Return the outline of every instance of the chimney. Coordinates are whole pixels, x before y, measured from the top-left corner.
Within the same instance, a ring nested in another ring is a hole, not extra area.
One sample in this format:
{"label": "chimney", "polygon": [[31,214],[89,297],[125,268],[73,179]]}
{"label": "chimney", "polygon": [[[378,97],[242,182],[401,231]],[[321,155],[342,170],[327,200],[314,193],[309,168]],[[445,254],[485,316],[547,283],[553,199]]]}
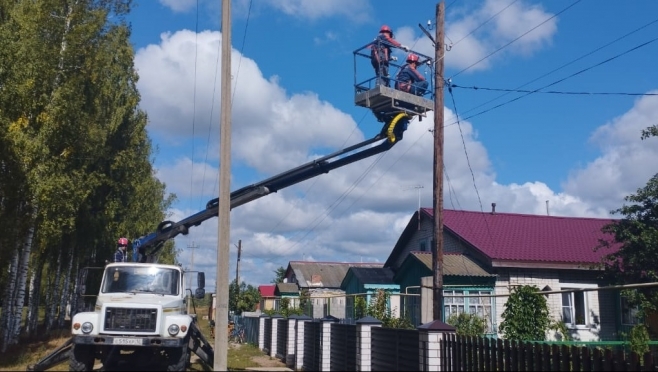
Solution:
{"label": "chimney", "polygon": [[495,208],[496,208],[496,204],[495,202],[491,204],[492,208],[491,214],[495,214],[496,213]]}

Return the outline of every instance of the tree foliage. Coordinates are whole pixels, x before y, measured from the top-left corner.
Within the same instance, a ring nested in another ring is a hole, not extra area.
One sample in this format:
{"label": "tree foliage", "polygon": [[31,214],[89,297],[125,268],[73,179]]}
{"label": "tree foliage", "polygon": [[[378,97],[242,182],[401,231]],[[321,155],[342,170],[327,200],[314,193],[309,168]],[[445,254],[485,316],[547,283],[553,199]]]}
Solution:
{"label": "tree foliage", "polygon": [[414,328],[409,319],[405,317],[402,318],[394,317],[390,305],[390,293],[380,288],[372,298],[367,308],[367,315],[382,321],[382,327],[393,328],[412,329]]}
{"label": "tree foliage", "polygon": [[[603,260],[604,278],[615,284],[624,284],[654,282],[658,280],[658,173],[649,180],[646,186],[637,190],[637,193],[625,197],[625,201],[630,203],[610,213],[621,214],[623,218],[604,226],[602,231],[611,237],[601,240],[597,249],[607,252]],[[631,305],[639,305],[641,310],[645,312],[658,310],[658,290],[652,287],[629,290],[624,290],[623,294],[628,300]]]}
{"label": "tree foliage", "polygon": [[238,285],[235,279],[234,279],[229,286],[229,310],[238,315],[246,311],[254,311],[256,306],[261,301],[260,293],[257,288],[246,284],[243,280],[238,287]]}
{"label": "tree foliage", "polygon": [[284,278],[285,278],[286,273],[286,269],[282,266],[281,266],[275,270],[274,271],[275,276],[271,281],[272,284],[282,283]]}
{"label": "tree foliage", "polygon": [[[0,261],[3,265],[0,283],[11,300],[3,308],[1,329],[12,323],[11,314],[19,314],[24,302],[24,289],[29,275],[31,286],[29,293],[30,314],[36,314],[36,307],[45,305],[47,309],[62,309],[71,296],[79,267],[101,264],[112,256],[119,236],[134,238],[154,230],[175,198],[156,177],[152,163],[154,154],[146,128],[148,115],[139,109],[140,96],[136,86],[138,77],[134,67],[134,52],[130,39],[130,26],[124,19],[131,9],[131,0],[51,0],[29,1],[0,0],[0,219],[13,222],[0,225]],[[167,262],[176,263],[176,248],[171,242],[160,257]],[[17,342],[13,334],[0,341]],[[62,310],[56,317],[63,319]]]}
{"label": "tree foliage", "polygon": [[546,331],[551,327],[551,320],[548,307],[547,300],[543,295],[539,293],[539,288],[535,286],[526,285],[513,288],[507,301],[502,316],[503,320],[500,325],[500,330],[507,339],[522,341],[543,341],[546,337]]}

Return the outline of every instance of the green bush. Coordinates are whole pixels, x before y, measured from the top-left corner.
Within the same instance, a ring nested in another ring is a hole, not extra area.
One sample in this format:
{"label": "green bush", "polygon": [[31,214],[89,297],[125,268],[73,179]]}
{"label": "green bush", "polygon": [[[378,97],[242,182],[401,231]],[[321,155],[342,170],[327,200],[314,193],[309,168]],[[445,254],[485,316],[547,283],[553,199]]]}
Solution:
{"label": "green bush", "polygon": [[505,305],[505,309],[502,315],[503,320],[500,325],[500,329],[506,338],[511,340],[526,341],[544,341],[546,337],[546,331],[550,328],[551,324],[547,300],[543,295],[539,293],[539,289],[535,286],[526,285],[513,288],[509,297]]}
{"label": "green bush", "polygon": [[448,324],[454,326],[458,335],[469,336],[482,336],[486,332],[486,328],[487,324],[486,319],[475,314],[463,313],[455,313],[451,314],[447,321]]}

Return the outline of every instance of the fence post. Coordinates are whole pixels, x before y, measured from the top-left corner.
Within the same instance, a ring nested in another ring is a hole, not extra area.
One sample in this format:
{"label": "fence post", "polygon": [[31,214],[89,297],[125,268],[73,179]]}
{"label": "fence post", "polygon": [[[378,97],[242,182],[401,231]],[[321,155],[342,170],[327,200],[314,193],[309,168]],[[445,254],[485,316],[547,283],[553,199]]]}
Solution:
{"label": "fence post", "polygon": [[420,351],[419,362],[419,371],[443,371],[442,364],[449,352],[449,346],[447,334],[456,334],[456,328],[439,320],[436,320],[417,327],[419,334],[419,347]]}
{"label": "fence post", "polygon": [[262,314],[259,318],[259,322],[258,343],[258,347],[262,352],[265,348],[265,320],[270,317],[266,314]]}
{"label": "fence post", "polygon": [[357,327],[357,371],[371,371],[372,363],[372,352],[371,347],[372,343],[371,328],[374,327],[381,327],[382,322],[374,317],[367,316],[356,321]]}
{"label": "fence post", "polygon": [[331,323],[336,323],[340,320],[332,315],[328,315],[320,320],[322,324],[321,337],[321,342],[320,367],[320,371],[330,371],[331,342]]}
{"label": "fence post", "polygon": [[296,317],[296,343],[295,358],[295,362],[294,366],[296,370],[302,370],[304,362],[304,350],[305,330],[305,326],[306,322],[313,320],[310,316],[302,315]]}
{"label": "fence post", "polygon": [[275,314],[271,317],[272,319],[272,323],[271,332],[272,336],[270,340],[270,357],[275,358],[276,358],[278,338],[278,323],[279,321],[283,321],[283,316],[279,314]]}
{"label": "fence post", "polygon": [[294,367],[296,354],[296,335],[296,326],[297,320],[300,316],[296,315],[288,316],[288,326],[287,343],[285,359],[285,363],[288,368]]}

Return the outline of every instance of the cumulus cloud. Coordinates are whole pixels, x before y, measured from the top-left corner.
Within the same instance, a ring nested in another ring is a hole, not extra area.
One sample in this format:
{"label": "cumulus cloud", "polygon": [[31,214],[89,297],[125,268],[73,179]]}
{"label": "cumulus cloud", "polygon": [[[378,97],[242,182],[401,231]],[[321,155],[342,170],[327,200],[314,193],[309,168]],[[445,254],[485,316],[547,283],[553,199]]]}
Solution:
{"label": "cumulus cloud", "polygon": [[566,192],[580,195],[590,203],[603,206],[610,210],[621,207],[620,201],[623,197],[635,192],[638,188],[643,187],[656,172],[655,167],[646,166],[654,163],[658,155],[657,137],[651,137],[644,140],[640,140],[642,130],[658,122],[658,96],[646,96],[637,100],[634,105],[629,111],[598,128],[590,138],[590,142],[599,148],[602,155],[589,163],[584,168],[575,169],[569,176],[563,187]]}
{"label": "cumulus cloud", "polygon": [[[447,68],[463,69],[468,67],[472,71],[484,70],[490,68],[493,62],[505,56],[514,55],[529,55],[550,44],[557,31],[557,17],[551,19],[553,14],[544,10],[542,6],[521,0],[510,4],[509,0],[486,0],[473,9],[470,3],[461,8],[457,7],[448,14],[445,31],[447,45],[454,44],[445,56],[445,64]],[[403,27],[396,31],[396,38],[403,43],[424,54],[434,56],[434,49],[430,40],[423,34],[419,34],[415,28]],[[520,38],[507,46],[504,46],[517,38]],[[540,24],[535,30],[529,31]],[[504,48],[497,52],[500,47]]]}
{"label": "cumulus cloud", "polygon": [[[242,240],[243,250],[242,278],[253,284],[270,282],[274,269],[293,260],[384,261],[418,205],[418,190],[412,187],[421,184],[420,197],[423,207],[431,206],[433,175],[433,113],[421,121],[413,120],[402,141],[386,152],[332,171],[234,209],[231,213],[231,262],[235,262],[237,239]],[[553,190],[539,179],[517,184],[500,184],[487,151],[470,121],[445,127],[445,207],[466,210],[488,210],[495,201],[499,212],[546,214],[547,204],[551,215],[606,217],[608,209],[620,205],[623,196],[645,184],[651,172],[645,165],[657,157],[656,137],[640,142],[640,130],[658,121],[657,98],[645,97],[626,113],[599,128],[592,136],[592,142],[600,148],[601,156],[582,169],[574,170],[562,190]],[[288,94],[276,77],[264,77],[256,62],[233,50],[232,69],[236,86],[232,110],[234,175],[245,172],[254,180],[263,179],[365,138],[353,118],[311,92]],[[220,86],[217,59],[221,35],[216,32],[195,33],[184,30],[171,34],[163,34],[160,43],[138,50],[136,59],[142,103],[150,118],[149,131],[166,140],[171,153],[190,140],[194,112],[196,142],[206,144],[209,127],[219,113],[211,94]],[[194,184],[215,182],[217,157],[204,158],[198,148],[193,161],[185,150],[178,160],[159,166],[158,175],[178,195],[190,194],[190,181]],[[193,242],[200,247],[194,251],[194,267],[205,270],[213,279],[217,254],[217,220],[213,218],[176,239],[183,263],[190,265],[191,252],[185,248]],[[177,221],[199,211],[192,205],[173,210],[171,220]],[[194,82],[194,59],[188,58],[198,42],[196,88]],[[443,114],[447,123],[455,122],[455,114],[447,108]],[[213,155],[217,153],[216,135],[209,137]],[[204,193],[210,200],[213,188],[207,187]]]}
{"label": "cumulus cloud", "polygon": [[369,20],[369,14],[371,14],[371,6],[369,0],[343,0],[321,1],[293,0],[265,0],[268,5],[288,15],[293,16],[298,18],[314,20],[322,18],[328,18],[336,16],[344,17],[354,21],[363,22]]}

